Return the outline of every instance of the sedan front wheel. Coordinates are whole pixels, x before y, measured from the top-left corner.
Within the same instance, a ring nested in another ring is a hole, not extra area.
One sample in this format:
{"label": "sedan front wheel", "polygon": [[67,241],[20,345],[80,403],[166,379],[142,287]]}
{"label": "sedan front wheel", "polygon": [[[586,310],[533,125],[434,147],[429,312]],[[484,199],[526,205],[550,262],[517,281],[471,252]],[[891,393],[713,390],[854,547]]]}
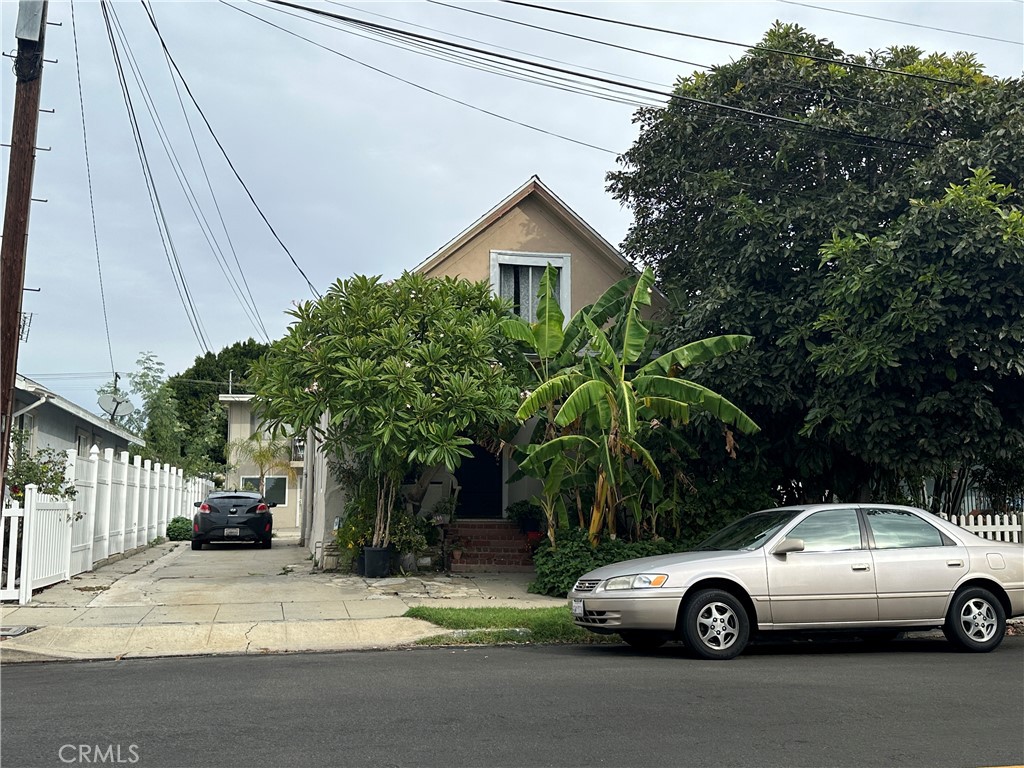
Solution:
{"label": "sedan front wheel", "polygon": [[744,650],[749,640],[750,632],[749,620],[746,610],[737,598],[724,590],[714,589],[705,589],[694,594],[687,602],[682,613],[680,631],[685,642],[692,652],[704,659],[723,660],[734,658]]}
{"label": "sedan front wheel", "polygon": [[974,652],[987,652],[995,649],[1001,642],[1005,633],[1005,613],[999,600],[985,589],[974,587],[965,590],[956,595],[950,607],[943,630],[948,640],[963,650]]}

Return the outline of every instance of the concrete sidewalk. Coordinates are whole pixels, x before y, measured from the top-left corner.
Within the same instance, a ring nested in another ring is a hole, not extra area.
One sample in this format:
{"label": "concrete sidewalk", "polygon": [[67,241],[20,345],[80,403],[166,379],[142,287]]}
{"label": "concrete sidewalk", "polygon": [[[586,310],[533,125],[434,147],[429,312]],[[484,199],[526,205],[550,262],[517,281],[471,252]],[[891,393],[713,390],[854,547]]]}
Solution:
{"label": "concrete sidewalk", "polygon": [[66,659],[111,659],[182,655],[274,653],[399,647],[446,631],[423,621],[401,617],[411,605],[458,607],[488,606],[541,607],[566,604],[564,600],[528,594],[529,574],[478,574],[452,577],[434,573],[376,580],[345,574],[313,573],[305,550],[297,546],[297,539],[276,538],[270,551],[234,544],[210,545],[193,552],[186,541],[167,543],[36,593],[30,606],[3,605],[0,622],[5,628],[22,625],[38,629],[0,642],[0,662]]}

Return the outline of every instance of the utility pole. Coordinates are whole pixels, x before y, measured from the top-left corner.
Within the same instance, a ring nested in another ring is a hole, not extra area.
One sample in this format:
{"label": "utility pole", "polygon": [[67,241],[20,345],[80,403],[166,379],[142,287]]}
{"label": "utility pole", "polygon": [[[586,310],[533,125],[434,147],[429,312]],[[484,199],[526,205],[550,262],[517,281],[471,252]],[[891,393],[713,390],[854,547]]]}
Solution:
{"label": "utility pole", "polygon": [[0,427],[3,433],[0,448],[0,463],[5,486],[11,433],[13,428],[13,398],[17,364],[29,219],[33,182],[47,8],[47,0],[21,0],[16,24],[17,50],[14,67],[16,78],[15,102],[12,127],[8,183],[2,244],[0,248]]}

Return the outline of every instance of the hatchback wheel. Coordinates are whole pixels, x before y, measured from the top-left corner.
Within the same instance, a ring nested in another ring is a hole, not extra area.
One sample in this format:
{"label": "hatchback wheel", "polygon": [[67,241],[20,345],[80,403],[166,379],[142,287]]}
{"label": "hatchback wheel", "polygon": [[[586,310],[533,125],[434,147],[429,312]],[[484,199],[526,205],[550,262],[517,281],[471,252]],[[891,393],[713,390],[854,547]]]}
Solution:
{"label": "hatchback wheel", "polygon": [[262,548],[268,549],[272,548],[272,540],[273,539],[269,538],[259,540],[259,546]]}
{"label": "hatchback wheel", "polygon": [[648,631],[623,631],[619,633],[622,640],[633,648],[643,651],[652,651],[661,647],[668,641],[669,637],[664,632]]}
{"label": "hatchback wheel", "polygon": [[684,640],[692,652],[704,659],[723,660],[736,657],[746,648],[750,634],[749,619],[745,609],[738,599],[728,592],[716,589],[706,589],[695,593],[687,602],[682,613],[680,630]]}
{"label": "hatchback wheel", "polygon": [[203,541],[193,540],[191,542],[191,550],[202,550]]}
{"label": "hatchback wheel", "polygon": [[1001,604],[989,591],[977,587],[964,590],[955,596],[950,607],[943,630],[948,640],[963,650],[974,652],[987,652],[995,649],[1001,642],[1005,634],[1005,613]]}

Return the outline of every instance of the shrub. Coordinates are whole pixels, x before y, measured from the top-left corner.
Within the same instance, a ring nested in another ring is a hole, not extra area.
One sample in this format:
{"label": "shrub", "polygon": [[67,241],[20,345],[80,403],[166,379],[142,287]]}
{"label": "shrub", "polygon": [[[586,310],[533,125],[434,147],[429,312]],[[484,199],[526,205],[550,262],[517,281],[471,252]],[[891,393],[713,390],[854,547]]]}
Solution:
{"label": "shrub", "polygon": [[586,529],[560,529],[556,534],[557,548],[553,548],[546,539],[534,555],[536,577],[529,587],[530,592],[555,596],[566,596],[578,578],[587,572],[601,566],[629,559],[667,554],[686,550],[687,544],[663,539],[632,542],[619,539],[602,541],[595,549],[590,546]]}
{"label": "shrub", "polygon": [[509,504],[506,510],[508,519],[519,527],[520,531],[524,533],[528,531],[538,531],[546,527],[546,519],[542,507],[530,501],[523,500]]}
{"label": "shrub", "polygon": [[41,448],[32,453],[28,451],[29,432],[22,430],[14,430],[11,435],[10,463],[5,478],[12,497],[20,503],[24,501],[25,486],[31,484],[37,485],[40,493],[70,499],[75,497],[76,489],[73,483],[65,484],[65,471],[67,456],[58,450],[50,448]]}
{"label": "shrub", "polygon": [[172,541],[191,540],[193,529],[193,521],[185,517],[179,516],[171,519],[167,524],[166,533],[167,539]]}

